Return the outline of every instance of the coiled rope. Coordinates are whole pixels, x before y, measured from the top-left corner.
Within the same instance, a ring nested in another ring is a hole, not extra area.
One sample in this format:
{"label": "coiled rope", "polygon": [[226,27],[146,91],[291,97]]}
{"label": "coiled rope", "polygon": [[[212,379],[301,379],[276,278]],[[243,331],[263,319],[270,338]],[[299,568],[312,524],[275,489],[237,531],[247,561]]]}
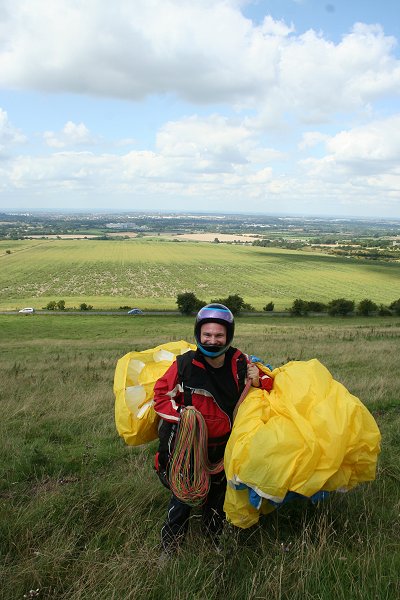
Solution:
{"label": "coiled rope", "polygon": [[[181,501],[192,506],[199,506],[205,501],[210,487],[210,476],[221,472],[224,467],[224,458],[213,464],[208,461],[208,431],[204,418],[201,413],[192,406],[188,406],[182,412],[176,435],[175,445],[169,461],[169,474],[168,479],[172,493]],[[234,419],[240,404],[246,397],[252,381],[248,380],[235,408]]]}
{"label": "coiled rope", "polygon": [[223,459],[215,465],[210,464],[208,460],[208,433],[206,423],[201,413],[192,406],[188,406],[181,414],[175,441],[175,446],[169,462],[169,482],[172,493],[181,501],[193,506],[198,506],[203,503],[208,493],[210,485],[210,475],[222,471],[223,467]]}

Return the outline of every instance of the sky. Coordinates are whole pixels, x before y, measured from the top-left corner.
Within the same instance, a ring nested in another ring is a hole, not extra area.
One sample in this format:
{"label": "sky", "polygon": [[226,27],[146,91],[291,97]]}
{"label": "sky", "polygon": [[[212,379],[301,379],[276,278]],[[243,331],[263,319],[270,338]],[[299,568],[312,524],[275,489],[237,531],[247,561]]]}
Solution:
{"label": "sky", "polygon": [[400,17],[397,0],[115,0],[0,0],[0,211],[141,211],[249,213],[357,217],[400,217]]}

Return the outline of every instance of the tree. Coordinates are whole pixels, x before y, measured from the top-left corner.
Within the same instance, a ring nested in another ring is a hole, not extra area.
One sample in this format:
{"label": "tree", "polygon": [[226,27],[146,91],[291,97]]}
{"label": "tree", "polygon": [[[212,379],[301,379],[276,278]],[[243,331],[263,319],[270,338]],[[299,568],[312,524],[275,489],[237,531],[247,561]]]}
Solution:
{"label": "tree", "polygon": [[11,250],[6,250],[6,254],[11,254]]}
{"label": "tree", "polygon": [[326,312],[327,309],[327,305],[321,302],[315,301],[308,301],[308,310],[311,312]]}
{"label": "tree", "polygon": [[392,315],[392,311],[386,306],[382,304],[380,304],[378,312],[379,316],[390,316]]}
{"label": "tree", "polygon": [[56,308],[56,301],[49,301],[47,305],[44,308],[44,309],[49,310],[55,310]]}
{"label": "tree", "polygon": [[255,310],[255,308],[249,303],[244,303],[241,310],[249,312],[254,312]]}
{"label": "tree", "polygon": [[400,316],[400,298],[390,304],[389,307],[392,311],[393,310],[396,315],[396,316]]}
{"label": "tree", "polygon": [[235,295],[231,295],[226,298],[219,299],[211,301],[214,303],[219,303],[225,305],[234,315],[238,315],[242,310],[246,310],[251,311],[255,309],[249,304],[245,303],[243,298],[235,293]]}
{"label": "tree", "polygon": [[65,300],[59,300],[56,304],[57,309],[61,311],[64,310],[65,310]]}
{"label": "tree", "polygon": [[263,307],[263,311],[268,312],[272,312],[274,309],[274,304],[272,301],[268,303]]}
{"label": "tree", "polygon": [[328,314],[332,316],[345,316],[354,311],[354,307],[355,305],[354,301],[342,298],[338,298],[340,299],[335,299],[329,302],[328,307]]}
{"label": "tree", "polygon": [[301,299],[295,299],[289,311],[292,316],[304,316],[308,315],[309,309],[308,302]]}
{"label": "tree", "polygon": [[364,299],[358,303],[357,308],[357,314],[358,314],[362,316],[370,316],[372,312],[376,312],[378,309],[378,307],[376,303],[369,299]]}
{"label": "tree", "polygon": [[81,311],[88,311],[93,309],[93,306],[88,304],[84,302],[80,304],[79,307]]}
{"label": "tree", "polygon": [[197,298],[193,292],[183,292],[185,293],[178,294],[177,297],[176,303],[180,312],[183,314],[188,315],[198,311],[201,307],[205,305],[205,303]]}

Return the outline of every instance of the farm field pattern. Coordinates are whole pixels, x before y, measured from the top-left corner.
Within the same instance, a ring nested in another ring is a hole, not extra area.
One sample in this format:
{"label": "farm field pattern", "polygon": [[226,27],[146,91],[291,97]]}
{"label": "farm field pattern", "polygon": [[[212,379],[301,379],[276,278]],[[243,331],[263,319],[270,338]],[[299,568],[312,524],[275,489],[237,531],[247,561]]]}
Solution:
{"label": "farm field pattern", "polygon": [[174,309],[177,294],[183,291],[192,291],[205,301],[237,293],[259,310],[271,299],[275,304],[275,310],[287,309],[295,298],[327,302],[333,298],[344,297],[358,301],[367,297],[378,303],[389,303],[400,297],[400,264],[342,258],[309,252],[235,245],[164,241],[154,238],[150,239],[116,241],[68,240],[25,240],[0,242],[0,308],[11,309],[21,305],[33,304],[39,308],[51,299],[64,298],[68,306],[78,305],[82,301],[89,301],[97,308],[114,308],[124,304],[134,304],[144,308]]}

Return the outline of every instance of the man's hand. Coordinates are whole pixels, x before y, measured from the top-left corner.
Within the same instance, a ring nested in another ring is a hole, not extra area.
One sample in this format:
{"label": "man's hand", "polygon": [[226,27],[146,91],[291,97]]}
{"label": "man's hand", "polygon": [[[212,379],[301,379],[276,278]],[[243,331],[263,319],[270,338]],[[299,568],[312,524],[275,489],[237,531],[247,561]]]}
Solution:
{"label": "man's hand", "polygon": [[257,366],[253,363],[249,363],[247,366],[247,375],[248,379],[251,379],[252,385],[254,387],[260,387],[259,371]]}

